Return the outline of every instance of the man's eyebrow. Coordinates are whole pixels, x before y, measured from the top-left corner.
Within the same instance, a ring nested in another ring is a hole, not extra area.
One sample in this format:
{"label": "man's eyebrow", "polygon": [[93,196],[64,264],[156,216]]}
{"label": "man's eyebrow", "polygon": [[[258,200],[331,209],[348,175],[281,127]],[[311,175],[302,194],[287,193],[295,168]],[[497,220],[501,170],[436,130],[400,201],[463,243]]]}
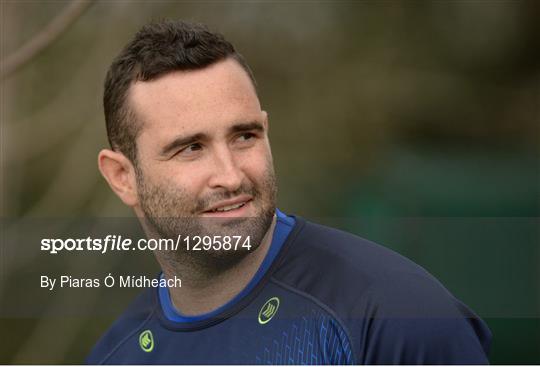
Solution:
{"label": "man's eyebrow", "polygon": [[238,123],[230,127],[229,131],[231,132],[229,133],[234,133],[248,131],[255,130],[260,132],[264,131],[264,129],[263,125],[259,122],[253,121],[255,122],[239,123]]}
{"label": "man's eyebrow", "polygon": [[170,152],[179,147],[185,146],[198,141],[205,139],[207,135],[203,133],[192,134],[194,135],[184,136],[180,136],[176,138],[161,149],[160,156],[168,156]]}
{"label": "man's eyebrow", "polygon": [[[187,136],[181,136],[177,137],[172,141],[166,145],[161,149],[160,155],[164,157],[168,156],[172,151],[180,147],[186,146],[192,143],[209,138],[206,134],[202,133],[197,133]],[[230,133],[235,133],[254,130],[262,132],[265,129],[261,123],[254,121],[255,122],[238,123],[230,127],[229,130]]]}

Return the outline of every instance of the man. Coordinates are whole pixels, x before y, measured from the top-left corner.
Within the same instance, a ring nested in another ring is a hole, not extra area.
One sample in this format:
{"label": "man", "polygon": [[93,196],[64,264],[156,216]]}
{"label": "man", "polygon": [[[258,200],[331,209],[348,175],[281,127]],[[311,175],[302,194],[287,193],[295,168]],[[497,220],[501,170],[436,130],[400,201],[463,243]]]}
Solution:
{"label": "man", "polygon": [[[181,278],[181,287],[160,287],[144,291],[97,344],[86,362],[94,364],[416,364],[485,364],[491,336],[485,324],[422,268],[397,254],[353,235],[312,223],[298,217],[285,215],[276,208],[276,183],[267,132],[269,127],[268,117],[259,104],[254,77],[242,56],[221,35],[208,31],[204,26],[176,21],[165,21],[144,26],[111,65],[105,81],[104,104],[108,135],[112,150],[104,149],[99,154],[99,168],[112,189],[138,216],[149,238],[203,237],[219,239],[199,252],[187,247],[155,252],[164,279]],[[235,250],[227,250],[220,240],[226,236],[242,239]]]}

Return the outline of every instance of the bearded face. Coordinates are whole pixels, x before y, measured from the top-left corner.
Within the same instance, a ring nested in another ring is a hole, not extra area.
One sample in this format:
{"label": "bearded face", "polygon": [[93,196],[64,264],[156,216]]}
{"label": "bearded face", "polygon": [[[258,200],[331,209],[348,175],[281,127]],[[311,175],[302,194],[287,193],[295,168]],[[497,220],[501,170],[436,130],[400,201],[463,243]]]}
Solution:
{"label": "bearded face", "polygon": [[[240,244],[249,237],[250,248],[239,246],[235,251],[219,249],[213,249],[202,251],[187,251],[185,246],[180,246],[176,252],[168,251],[165,255],[169,261],[176,263],[195,262],[200,265],[221,266],[234,264],[250,252],[258,248],[271,224],[276,207],[276,196],[277,188],[272,163],[268,160],[265,174],[256,181],[245,180],[237,190],[231,192],[222,189],[197,197],[190,193],[189,188],[176,185],[169,181],[155,183],[138,168],[137,175],[138,192],[141,208],[144,213],[146,224],[158,237],[176,240],[177,236],[194,238],[195,236],[215,238],[214,236],[228,237],[240,236]],[[251,210],[248,216],[230,217],[221,217],[220,213],[226,213],[228,208],[232,211],[249,205]],[[234,198],[245,198],[246,202],[218,207],[220,202],[235,201]]]}
{"label": "bearded face", "polygon": [[268,116],[261,108],[253,83],[244,69],[233,59],[226,59],[201,69],[171,72],[152,80],[135,82],[130,88],[127,102],[133,110],[134,119],[140,124],[140,132],[136,139],[137,158],[134,163],[136,190],[131,190],[127,201],[144,221],[145,227],[151,236],[175,239],[179,236],[240,236],[244,239],[248,238],[252,249],[188,251],[184,247],[175,252],[157,255],[175,262],[191,261],[216,267],[218,263],[234,263],[257,248],[270,227],[275,212],[276,184],[268,135]]}

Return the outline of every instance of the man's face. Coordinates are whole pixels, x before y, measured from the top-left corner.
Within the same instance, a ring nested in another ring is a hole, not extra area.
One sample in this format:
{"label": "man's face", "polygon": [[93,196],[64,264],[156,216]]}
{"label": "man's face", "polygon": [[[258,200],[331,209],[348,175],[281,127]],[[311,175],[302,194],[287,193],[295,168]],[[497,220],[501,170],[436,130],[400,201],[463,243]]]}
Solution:
{"label": "man's face", "polygon": [[251,236],[251,246],[258,246],[271,223],[275,208],[276,187],[271,153],[267,133],[267,114],[262,111],[252,83],[247,74],[235,60],[227,59],[200,70],[171,72],[152,81],[135,83],[130,89],[129,102],[143,127],[137,141],[138,157],[136,166],[137,176],[138,202],[134,209],[159,236],[171,238],[180,235],[230,235]]}

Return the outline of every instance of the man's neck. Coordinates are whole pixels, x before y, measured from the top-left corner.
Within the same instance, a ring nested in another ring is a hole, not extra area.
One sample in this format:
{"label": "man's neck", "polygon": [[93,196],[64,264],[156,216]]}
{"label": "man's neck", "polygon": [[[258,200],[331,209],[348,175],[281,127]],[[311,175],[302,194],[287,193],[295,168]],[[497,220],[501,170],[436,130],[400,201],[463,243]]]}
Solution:
{"label": "man's neck", "polygon": [[210,277],[202,276],[198,274],[197,269],[173,269],[167,266],[162,266],[165,278],[172,278],[175,276],[182,278],[182,287],[178,288],[169,288],[170,296],[172,302],[175,308],[182,314],[186,316],[192,316],[210,312],[220,307],[230,301],[246,287],[259,269],[271,246],[273,234],[276,223],[276,216],[274,216],[271,225],[257,248],[233,266],[221,272]]}

